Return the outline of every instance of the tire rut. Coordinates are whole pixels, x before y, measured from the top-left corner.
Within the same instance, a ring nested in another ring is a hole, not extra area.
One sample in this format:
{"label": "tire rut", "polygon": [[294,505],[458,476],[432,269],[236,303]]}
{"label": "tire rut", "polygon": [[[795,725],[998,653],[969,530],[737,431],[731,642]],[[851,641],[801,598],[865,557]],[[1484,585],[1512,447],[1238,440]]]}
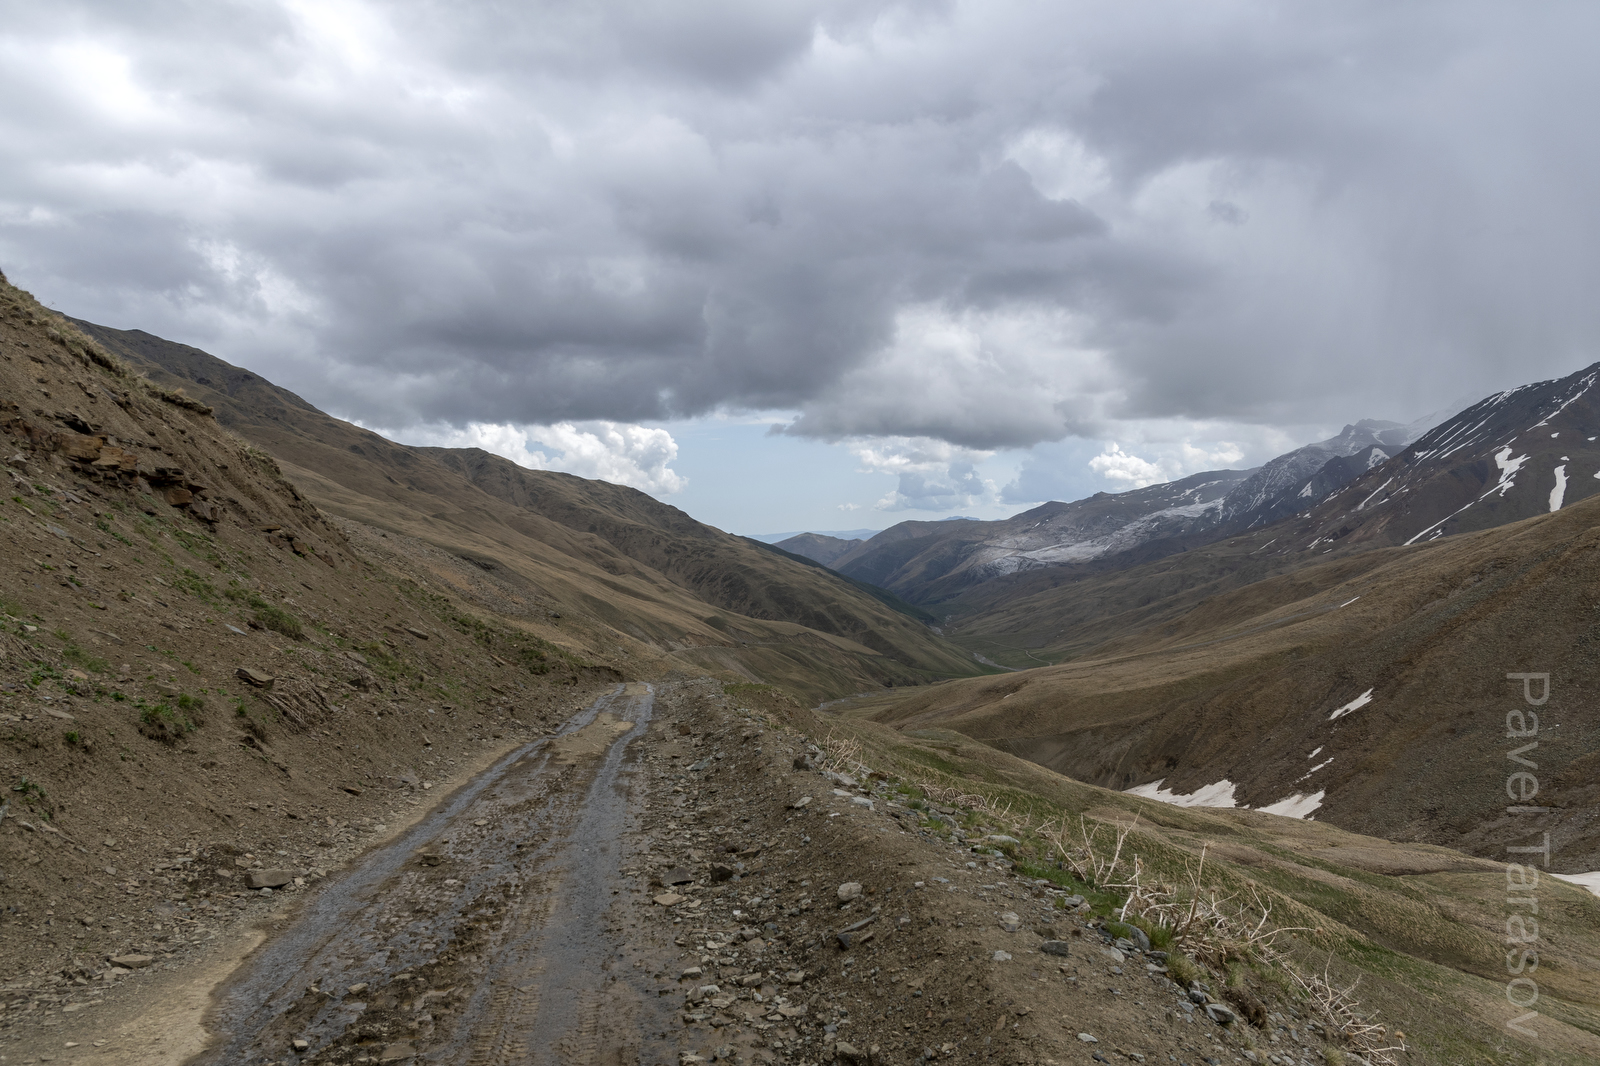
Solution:
{"label": "tire rut", "polygon": [[292,927],[257,953],[220,995],[211,1017],[215,1041],[193,1064],[424,1062],[496,1066],[637,1061],[647,1042],[637,1031],[644,995],[611,965],[622,956],[611,911],[642,797],[629,772],[632,744],[650,718],[655,692],[647,685],[621,685],[569,721],[557,734],[516,751],[443,803],[437,811],[317,895]]}

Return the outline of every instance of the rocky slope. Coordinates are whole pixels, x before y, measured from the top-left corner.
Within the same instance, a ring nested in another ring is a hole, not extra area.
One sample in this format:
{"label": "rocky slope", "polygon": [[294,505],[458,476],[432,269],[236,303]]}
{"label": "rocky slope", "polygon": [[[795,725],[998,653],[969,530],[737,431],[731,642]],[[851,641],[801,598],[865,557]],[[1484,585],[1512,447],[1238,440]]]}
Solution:
{"label": "rocky slope", "polygon": [[[2,1022],[9,1057],[124,1062],[275,1063],[451,1062],[904,1064],[939,1061],[1006,1063],[1149,1061],[1323,1066],[1333,1060],[1426,1064],[1577,1063],[1600,1051],[1577,960],[1600,947],[1600,921],[1573,887],[1554,885],[1540,901],[1565,934],[1547,953],[1538,1047],[1500,1040],[1498,912],[1504,877],[1498,866],[1435,848],[1407,847],[1250,812],[1180,810],[1074,783],[951,734],[902,738],[859,720],[804,712],[777,694],[703,680],[613,688],[552,737],[525,745],[343,870],[255,902],[265,940],[221,989],[210,1025],[164,1047],[146,1021],[182,993],[209,948],[194,945],[116,979],[113,989],[13,987],[14,1002],[33,1006]],[[1203,852],[1203,891],[1243,901],[1240,918],[1270,909],[1272,940],[1177,936],[1136,908],[1125,925],[1113,853],[1151,880],[1192,874]],[[1323,974],[1360,990],[1349,1011],[1323,1011],[1295,983]],[[1087,868],[1104,871],[1101,886],[1078,877]]]}

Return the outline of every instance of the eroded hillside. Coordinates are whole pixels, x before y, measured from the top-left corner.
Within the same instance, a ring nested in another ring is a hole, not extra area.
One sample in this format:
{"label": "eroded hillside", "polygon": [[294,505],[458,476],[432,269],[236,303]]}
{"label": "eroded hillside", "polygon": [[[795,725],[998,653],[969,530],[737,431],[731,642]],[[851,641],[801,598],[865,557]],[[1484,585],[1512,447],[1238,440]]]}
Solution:
{"label": "eroded hillside", "polygon": [[723,671],[755,681],[777,682],[809,697],[827,698],[888,684],[916,684],[938,677],[983,672],[970,655],[943,640],[917,616],[881,594],[754,541],[728,535],[632,489],[552,472],[527,470],[481,451],[407,447],[332,417],[254,374],[193,348],[137,332],[80,324],[100,342],[169,387],[178,387],[214,406],[223,425],[276,457],[299,490],[327,512],[427,541],[538,597],[550,597],[638,642],[644,654],[672,656],[689,668]]}

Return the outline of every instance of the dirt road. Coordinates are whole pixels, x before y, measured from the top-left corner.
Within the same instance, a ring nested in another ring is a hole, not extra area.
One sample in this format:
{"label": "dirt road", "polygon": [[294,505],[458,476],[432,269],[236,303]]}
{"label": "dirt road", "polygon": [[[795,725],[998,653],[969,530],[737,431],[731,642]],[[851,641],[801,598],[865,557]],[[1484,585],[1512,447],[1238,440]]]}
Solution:
{"label": "dirt road", "polygon": [[[1105,1061],[1102,1049],[1119,1047],[1181,1063],[1241,1061],[1234,1033],[1209,1021],[1161,974],[1125,973],[1107,938],[1061,910],[1063,891],[1016,875],[993,849],[936,841],[890,786],[796,767],[808,759],[805,739],[726,698],[719,683],[705,682],[617,686],[548,738],[514,752],[339,880],[326,886],[225,985],[208,1020],[213,1042],[198,1064],[369,1064],[694,1066],[699,1063],[846,1063]],[[1039,951],[1050,936],[1073,941],[1070,957]]]}
{"label": "dirt road", "polygon": [[411,1059],[488,1066],[501,1063],[612,1063],[676,1059],[667,1049],[645,1046],[662,1039],[674,1004],[641,985],[612,907],[644,794],[635,786],[634,741],[650,718],[654,695],[649,685],[618,686],[549,737],[515,752],[309,903],[292,928],[261,949],[223,991],[213,1017],[216,1045],[199,1062],[235,1064],[296,1060],[397,1062]]}
{"label": "dirt road", "polygon": [[1024,877],[991,846],[935,832],[964,813],[937,805],[912,808],[893,784],[813,767],[821,753],[799,733],[706,680],[615,687],[550,736],[515,750],[395,837],[267,917],[260,944],[218,989],[199,1033],[192,1024],[212,981],[196,972],[191,999],[159,998],[160,984],[101,1016],[9,1048],[15,1062],[171,1064],[179,1048],[204,1047],[189,1066],[592,1063],[661,1066],[719,1063],[872,1066],[934,1061],[1025,1064],[1108,1061],[1107,1052],[1190,1065],[1244,1062],[1252,1033],[1213,1023],[1156,967],[1122,955],[1054,883]]}

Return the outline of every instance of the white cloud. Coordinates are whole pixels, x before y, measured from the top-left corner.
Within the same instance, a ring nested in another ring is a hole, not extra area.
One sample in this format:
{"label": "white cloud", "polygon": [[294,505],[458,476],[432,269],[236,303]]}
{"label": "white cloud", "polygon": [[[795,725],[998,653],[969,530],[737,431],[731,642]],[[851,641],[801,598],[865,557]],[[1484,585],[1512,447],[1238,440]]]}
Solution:
{"label": "white cloud", "polygon": [[675,493],[686,487],[689,482],[670,468],[678,453],[677,443],[667,430],[623,423],[597,421],[584,423],[561,423],[547,427],[530,427],[530,439],[560,450],[560,457],[551,460],[549,468],[626,485],[657,495]]}
{"label": "white cloud", "polygon": [[1122,451],[1118,443],[1110,442],[1102,453],[1089,461],[1089,466],[1108,480],[1122,483],[1130,488],[1137,488],[1167,481],[1169,478],[1159,465]]}
{"label": "white cloud", "polygon": [[845,503],[837,505],[838,510],[849,512],[859,510],[861,505],[853,503]]}
{"label": "white cloud", "polygon": [[678,456],[678,445],[668,430],[624,423],[597,421],[578,423],[567,422],[544,426],[473,422],[463,427],[425,426],[399,431],[377,430],[385,435],[407,443],[432,446],[483,449],[530,469],[559,471],[631,487],[657,496],[675,494],[688,486],[688,480],[669,467]]}
{"label": "white cloud", "polygon": [[1105,159],[1094,153],[1073,131],[1057,128],[1040,128],[1030,130],[1014,140],[1004,157],[1024,168],[1039,193],[1053,200],[1070,200],[1088,203],[1111,187],[1111,173]]}
{"label": "white cloud", "polygon": [[1158,447],[1156,458],[1152,460],[1122,450],[1118,442],[1108,442],[1102,453],[1088,460],[1090,468],[1103,477],[1127,488],[1139,488],[1171,480],[1204,470],[1235,467],[1246,454],[1239,446],[1227,441],[1215,441],[1206,446],[1196,445],[1188,439]]}
{"label": "white cloud", "polygon": [[1010,301],[995,307],[958,309],[934,301],[898,308],[889,340],[803,411],[787,431],[801,435],[829,438],[881,435],[897,440],[937,437],[978,448],[1028,444],[1101,427],[1107,410],[1125,399],[1103,352],[1083,341],[1085,323],[1072,312],[1037,301]]}
{"label": "white cloud", "polygon": [[1210,469],[1228,468],[1233,467],[1244,459],[1245,451],[1238,445],[1228,441],[1216,441],[1208,448],[1198,446],[1186,440],[1181,443],[1179,450],[1184,474]]}
{"label": "white cloud", "polygon": [[897,475],[898,486],[874,504],[874,509],[886,511],[916,510],[945,511],[955,508],[968,508],[995,499],[996,486],[976,472],[977,464],[991,457],[995,452],[968,448],[931,438],[888,437],[850,442],[851,450],[863,464],[859,472]]}

